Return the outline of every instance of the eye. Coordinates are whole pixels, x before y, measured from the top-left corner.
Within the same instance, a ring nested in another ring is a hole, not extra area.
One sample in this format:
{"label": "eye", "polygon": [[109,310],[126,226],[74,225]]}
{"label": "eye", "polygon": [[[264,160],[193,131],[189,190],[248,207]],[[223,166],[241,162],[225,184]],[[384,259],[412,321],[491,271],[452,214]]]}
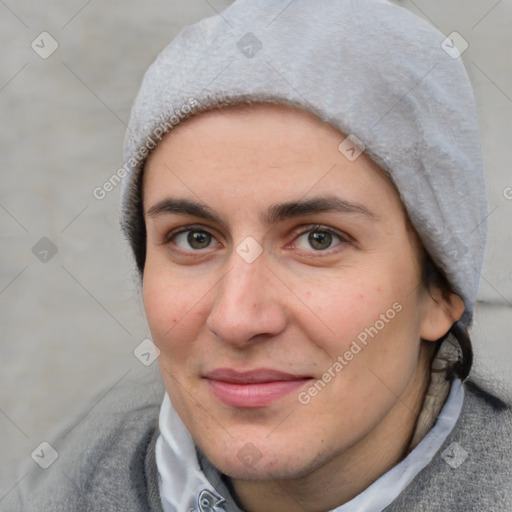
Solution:
{"label": "eye", "polygon": [[212,246],[212,245],[216,240],[209,232],[198,229],[188,229],[188,230],[177,233],[169,237],[168,242],[172,242],[179,248],[183,250],[197,250],[206,249]]}
{"label": "eye", "polygon": [[298,236],[295,242],[295,246],[299,249],[309,251],[312,249],[315,251],[324,251],[333,247],[345,241],[341,236],[326,228],[321,227],[317,227],[306,232]]}

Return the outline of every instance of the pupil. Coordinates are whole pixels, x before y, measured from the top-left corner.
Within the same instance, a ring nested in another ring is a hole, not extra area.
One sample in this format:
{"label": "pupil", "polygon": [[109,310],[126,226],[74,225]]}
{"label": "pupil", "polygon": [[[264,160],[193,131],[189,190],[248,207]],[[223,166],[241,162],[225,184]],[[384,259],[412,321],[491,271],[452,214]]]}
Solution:
{"label": "pupil", "polygon": [[192,231],[188,233],[187,240],[191,247],[196,248],[204,248],[208,246],[211,240],[211,236],[208,233],[199,231]]}
{"label": "pupil", "polygon": [[332,241],[332,235],[327,232],[320,232],[311,232],[308,237],[309,242],[312,248],[317,249],[326,249],[331,245]]}

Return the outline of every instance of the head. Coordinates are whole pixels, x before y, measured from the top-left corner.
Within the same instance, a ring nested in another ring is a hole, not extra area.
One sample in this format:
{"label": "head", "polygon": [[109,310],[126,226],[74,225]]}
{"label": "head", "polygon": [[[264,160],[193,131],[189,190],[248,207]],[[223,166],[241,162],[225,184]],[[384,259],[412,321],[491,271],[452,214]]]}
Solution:
{"label": "head", "polygon": [[[186,121],[163,139],[145,164],[141,194],[147,237],[143,279],[143,299],[153,340],[160,350],[160,366],[170,399],[197,443],[214,464],[232,477],[281,478],[304,473],[343,453],[394,417],[415,417],[402,403],[414,408],[428,378],[430,360],[436,341],[444,336],[464,312],[463,299],[437,282],[423,283],[425,251],[403,208],[400,197],[386,173],[364,154],[351,163],[337,148],[345,137],[341,132],[299,109],[269,104],[209,111]],[[277,395],[261,393],[252,399],[223,386],[226,371],[249,372],[262,369],[286,374],[282,389],[276,389]],[[240,455],[249,439],[263,457],[257,466],[248,467]]]}
{"label": "head", "polygon": [[[161,353],[159,361],[170,400],[198,445],[220,470],[236,478],[259,479],[290,478],[333,463],[359,447],[398,436],[406,444],[429,377],[429,364],[438,343],[452,330],[459,336],[468,357],[456,371],[464,379],[471,365],[469,340],[460,335],[471,321],[485,241],[485,198],[472,95],[463,67],[442,51],[438,32],[396,6],[381,0],[339,1],[333,16],[331,2],[296,2],[272,21],[271,29],[257,31],[258,20],[272,15],[273,3],[239,0],[220,17],[208,19],[184,31],[159,57],[147,74],[133,110],[126,142],[126,160],[131,171],[123,189],[122,222],[136,256],[149,328]],[[226,28],[224,18],[244,32],[252,28],[263,38],[260,54],[248,56]],[[318,23],[296,26],[303,18],[318,17]],[[393,52],[385,45],[393,32]],[[351,153],[345,150],[355,140],[359,140]]]}

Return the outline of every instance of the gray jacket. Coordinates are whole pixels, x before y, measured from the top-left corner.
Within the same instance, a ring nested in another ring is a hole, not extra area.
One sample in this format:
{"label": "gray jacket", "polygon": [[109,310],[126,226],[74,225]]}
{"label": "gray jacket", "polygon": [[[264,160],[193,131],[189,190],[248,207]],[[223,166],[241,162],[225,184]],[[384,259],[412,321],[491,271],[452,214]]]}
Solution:
{"label": "gray jacket", "polygon": [[[46,470],[37,467],[0,502],[0,510],[12,512],[114,512],[162,512],[159,495],[155,454],[155,445],[158,434],[158,414],[164,391],[160,379],[153,372],[141,376],[127,378],[88,410],[86,415],[58,442],[52,444],[59,453],[58,459]],[[423,469],[399,497],[384,512],[512,512],[512,407],[508,399],[504,400],[471,379],[465,383],[466,395],[461,415],[454,429],[429,465]],[[228,501],[226,509],[230,509],[226,485],[222,482],[211,482]],[[456,450],[447,449],[452,445]]]}

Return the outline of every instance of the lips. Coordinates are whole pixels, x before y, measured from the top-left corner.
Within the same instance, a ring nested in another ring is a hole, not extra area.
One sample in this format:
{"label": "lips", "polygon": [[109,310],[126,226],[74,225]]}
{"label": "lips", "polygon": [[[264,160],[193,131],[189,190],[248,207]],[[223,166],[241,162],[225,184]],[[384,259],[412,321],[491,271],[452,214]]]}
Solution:
{"label": "lips", "polygon": [[312,378],[305,376],[298,376],[270,369],[258,369],[242,372],[227,368],[218,368],[204,375],[214,396],[227,405],[239,408],[252,408],[265,407],[282,398],[302,386]]}

